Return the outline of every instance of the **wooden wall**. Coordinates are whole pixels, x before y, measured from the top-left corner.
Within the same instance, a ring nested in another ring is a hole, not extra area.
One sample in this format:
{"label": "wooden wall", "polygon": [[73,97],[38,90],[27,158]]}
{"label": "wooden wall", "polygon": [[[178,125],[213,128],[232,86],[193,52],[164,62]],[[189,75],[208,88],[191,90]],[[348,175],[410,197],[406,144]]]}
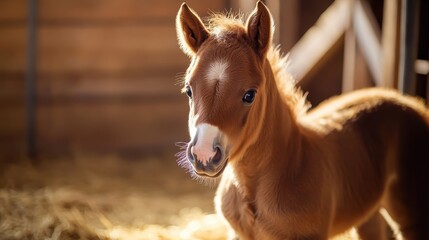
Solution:
{"label": "wooden wall", "polygon": [[[186,70],[188,59],[179,49],[176,38],[174,19],[182,0],[38,0],[37,52],[37,149],[43,153],[64,153],[78,151],[115,151],[144,153],[174,149],[174,141],[187,141],[187,98],[179,93],[180,86],[175,85],[178,76]],[[27,0],[0,0],[0,153],[25,151],[25,84],[27,33],[26,24]],[[204,17],[210,10],[223,11],[227,6],[227,1],[221,0],[209,1],[187,0],[188,4]]]}
{"label": "wooden wall", "polygon": [[[178,48],[174,23],[175,14],[183,0],[38,0],[37,57],[37,147],[40,153],[101,152],[149,153],[175,150],[174,142],[188,140],[187,127],[187,98],[179,93],[178,76],[186,70],[188,59]],[[0,154],[9,152],[18,153],[25,152],[25,84],[27,33],[26,24],[27,0],[0,0]],[[278,8],[272,11],[278,19],[276,41],[281,44],[283,52],[287,52],[316,21],[333,0],[265,0],[268,6]],[[310,100],[315,106],[324,99],[341,92],[343,54],[341,45],[325,61],[323,67],[314,72],[308,80],[300,83],[304,91],[308,91]],[[256,0],[215,0],[209,1],[187,0],[188,4],[204,17],[211,11],[223,11],[227,9],[250,11]]]}

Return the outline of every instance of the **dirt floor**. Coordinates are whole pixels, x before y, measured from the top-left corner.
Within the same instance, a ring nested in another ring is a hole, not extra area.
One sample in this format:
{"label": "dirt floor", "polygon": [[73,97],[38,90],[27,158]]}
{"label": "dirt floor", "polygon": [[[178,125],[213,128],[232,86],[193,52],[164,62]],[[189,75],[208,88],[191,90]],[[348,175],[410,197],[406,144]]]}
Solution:
{"label": "dirt floor", "polygon": [[215,189],[200,184],[194,181],[176,165],[174,157],[168,156],[161,158],[127,159],[111,156],[81,156],[41,160],[35,165],[26,160],[10,162],[2,160],[0,171],[0,239],[226,239],[225,230],[219,218],[213,212],[213,198]]}

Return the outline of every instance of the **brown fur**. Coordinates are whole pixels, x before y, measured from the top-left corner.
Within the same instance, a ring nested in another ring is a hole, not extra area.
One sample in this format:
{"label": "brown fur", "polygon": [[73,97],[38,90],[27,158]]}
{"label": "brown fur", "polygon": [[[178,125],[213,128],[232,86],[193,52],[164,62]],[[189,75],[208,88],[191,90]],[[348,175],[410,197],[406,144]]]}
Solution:
{"label": "brown fur", "polygon": [[[310,112],[304,96],[284,70],[285,59],[271,45],[272,28],[271,17],[265,6],[260,2],[245,24],[239,20],[217,15],[211,20],[208,29],[203,25],[196,14],[183,4],[177,18],[177,31],[182,48],[193,60],[186,74],[185,85],[192,87],[193,98],[190,102],[190,124],[207,123],[217,126],[228,138],[229,155],[228,164],[223,174],[215,199],[217,210],[226,220],[236,236],[242,239],[327,239],[345,231],[353,226],[364,226],[367,221],[376,222],[378,209],[384,208],[399,225],[398,231],[407,239],[429,239],[429,112],[422,102],[414,98],[402,95],[393,90],[375,89],[364,89],[330,99]],[[211,62],[219,57],[230,61],[227,81],[207,82],[204,75]],[[257,88],[256,101],[250,106],[244,106],[240,100],[242,94],[248,88]]]}

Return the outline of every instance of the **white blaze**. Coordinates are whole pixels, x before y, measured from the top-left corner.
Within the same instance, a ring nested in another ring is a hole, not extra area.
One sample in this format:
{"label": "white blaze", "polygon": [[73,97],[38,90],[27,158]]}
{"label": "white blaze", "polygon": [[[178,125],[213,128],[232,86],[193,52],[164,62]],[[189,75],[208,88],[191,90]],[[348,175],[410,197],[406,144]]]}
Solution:
{"label": "white blaze", "polygon": [[212,63],[211,63],[206,76],[208,80],[217,80],[221,81],[227,78],[227,73],[226,71],[229,65],[228,62],[227,62],[223,60],[217,60]]}
{"label": "white blaze", "polygon": [[196,155],[197,159],[194,159],[200,161],[205,165],[207,164],[211,157],[212,158],[216,154],[215,150],[213,148],[214,142],[216,138],[219,134],[219,129],[215,126],[209,124],[203,123],[205,124],[200,124],[196,126],[198,136],[193,136],[198,138],[195,144],[196,145],[191,148],[191,152],[195,155]]}

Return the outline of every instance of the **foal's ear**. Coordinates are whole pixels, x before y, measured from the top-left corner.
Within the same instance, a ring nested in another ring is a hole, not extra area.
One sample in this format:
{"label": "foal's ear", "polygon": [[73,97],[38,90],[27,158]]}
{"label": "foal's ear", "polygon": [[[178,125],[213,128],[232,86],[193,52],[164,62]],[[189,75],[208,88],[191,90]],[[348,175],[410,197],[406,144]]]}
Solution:
{"label": "foal's ear", "polygon": [[180,8],[178,13],[176,17],[176,29],[179,42],[180,45],[185,54],[191,56],[195,54],[204,41],[208,38],[209,34],[207,30],[202,22],[200,18],[193,10],[188,7],[186,3],[183,3]]}
{"label": "foal's ear", "polygon": [[265,55],[270,46],[272,39],[273,26],[272,25],[272,18],[270,13],[268,9],[262,1],[258,1],[254,10],[249,17],[247,21],[247,33],[251,44],[253,48],[260,57],[265,57]]}

